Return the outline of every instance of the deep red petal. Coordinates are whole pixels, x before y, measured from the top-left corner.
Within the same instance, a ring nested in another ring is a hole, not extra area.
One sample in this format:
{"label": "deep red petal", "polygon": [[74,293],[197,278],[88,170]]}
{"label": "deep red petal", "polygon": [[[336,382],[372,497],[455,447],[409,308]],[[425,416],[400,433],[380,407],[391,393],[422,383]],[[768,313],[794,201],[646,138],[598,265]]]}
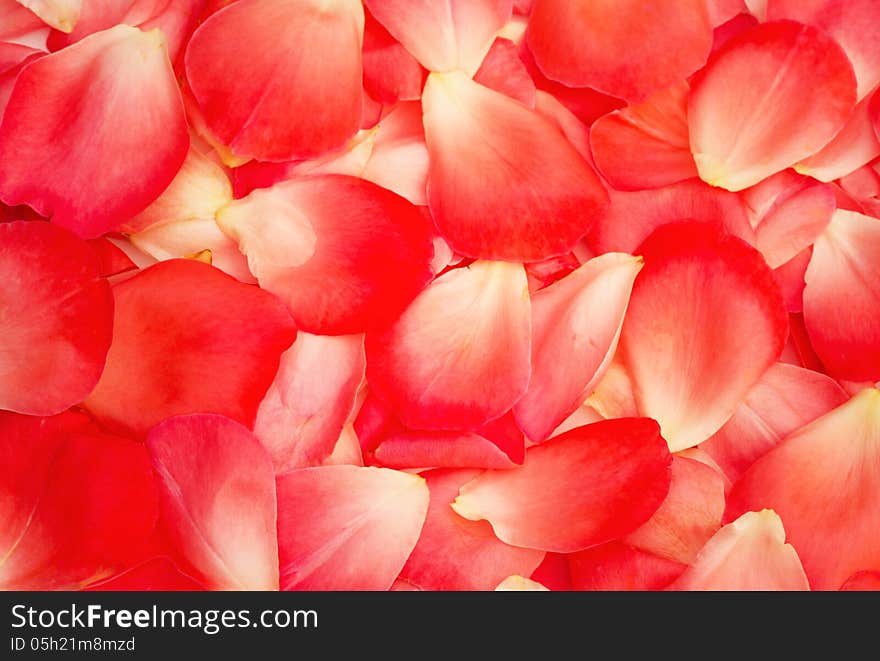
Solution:
{"label": "deep red petal", "polygon": [[108,577],[130,566],[144,549],[156,523],[158,512],[157,491],[147,452],[142,444],[101,432],[80,414],[66,413],[46,419],[0,412],[0,482],[3,486],[3,497],[0,502],[0,588],[23,590],[74,589]]}
{"label": "deep red petal", "polygon": [[660,505],[669,490],[671,456],[655,422],[645,419],[620,419],[600,422],[575,429],[528,450],[523,466],[507,470],[489,470],[464,485],[452,506],[456,513],[471,520],[488,520],[501,540],[518,546],[565,553],[577,551],[622,537],[647,521]]}
{"label": "deep red petal", "polygon": [[686,566],[681,564],[632,547],[622,542],[612,542],[570,555],[569,562],[573,589],[589,591],[618,591],[623,590],[652,591],[664,589],[681,574]]}
{"label": "deep red petal", "polygon": [[339,175],[291,179],[267,189],[260,189],[222,209],[216,217],[223,231],[237,242],[262,287],[275,294],[286,303],[299,327],[308,332],[319,334],[354,334],[386,325],[397,317],[429,281],[433,231],[415,206],[399,196],[365,180]]}
{"label": "deep red petal", "polygon": [[113,341],[101,379],[85,403],[88,409],[106,424],[140,435],[168,416],[187,413],[219,413],[249,425],[253,422],[256,410],[276,371],[280,355],[293,342],[295,332],[292,321],[278,300],[254,287],[240,283],[211,266],[192,260],[170,260],[153,266],[114,286],[115,308]]}
{"label": "deep red petal", "polygon": [[62,229],[43,222],[16,221],[0,224],[0,279],[4,284],[0,292],[0,318],[5,320],[0,342],[0,408],[33,415],[49,415],[59,413],[83,400],[97,384],[103,370],[112,335],[113,299],[108,283],[100,277],[100,263],[97,255],[88,244]]}

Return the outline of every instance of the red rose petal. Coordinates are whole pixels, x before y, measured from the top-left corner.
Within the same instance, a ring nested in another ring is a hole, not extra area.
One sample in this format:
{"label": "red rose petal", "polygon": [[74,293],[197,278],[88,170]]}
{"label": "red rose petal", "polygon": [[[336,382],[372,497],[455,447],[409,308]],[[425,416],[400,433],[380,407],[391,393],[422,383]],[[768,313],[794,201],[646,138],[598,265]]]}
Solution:
{"label": "red rose petal", "polygon": [[151,430],[146,441],[157,475],[163,488],[161,492],[163,525],[176,552],[176,560],[209,589],[244,589],[257,590],[278,589],[275,482],[270,458],[257,439],[244,427],[230,419],[215,415],[173,416]]}
{"label": "red rose petal", "polygon": [[832,375],[852,380],[880,380],[880,280],[877,276],[880,263],[880,220],[853,212],[838,210],[835,214],[825,233],[816,241],[810,263],[806,273],[806,287],[804,291],[804,319],[811,343],[822,362]]}
{"label": "red rose petal", "polygon": [[622,537],[640,526],[657,510],[669,490],[671,457],[655,422],[645,419],[620,419],[601,422],[575,429],[528,450],[523,466],[508,470],[489,470],[463,486],[452,507],[460,515],[471,520],[488,520],[500,540],[517,546],[564,553],[577,551]]}
{"label": "red rose petal", "polygon": [[625,590],[652,591],[664,589],[680,575],[686,566],[681,564],[632,547],[622,542],[612,542],[570,555],[569,562],[573,589],[588,591],[616,591]]}
{"label": "red rose petal", "polygon": [[418,541],[401,573],[401,578],[425,590],[491,590],[510,574],[530,575],[538,566],[544,556],[542,551],[511,546],[499,540],[486,521],[470,521],[459,516],[450,506],[458,494],[460,487],[480,474],[479,470],[436,470],[424,474],[430,493],[430,502],[425,523]]}
{"label": "red rose petal", "polygon": [[688,138],[687,99],[689,88],[686,82],[682,81],[654,94],[645,101],[611,113],[597,120],[590,130],[590,143],[597,168],[613,187],[619,190],[640,190],[665,186],[698,176]]}
{"label": "red rose petal", "polygon": [[5,320],[0,342],[0,408],[33,415],[49,415],[59,413],[83,400],[97,384],[102,372],[112,336],[113,300],[108,283],[99,277],[101,265],[97,255],[88,244],[64,230],[44,222],[16,222],[0,223],[0,279],[5,283],[0,292],[0,318]]}
{"label": "red rose petal", "polygon": [[524,64],[519,57],[519,47],[509,39],[498,38],[494,42],[474,77],[474,81],[480,84],[503,93],[517,100],[530,107],[534,107],[536,88]]}
{"label": "red rose petal", "polygon": [[297,470],[278,476],[278,532],[282,590],[386,590],[390,588],[417,541],[425,519],[429,498],[425,480],[419,476],[385,469],[350,466],[327,466]]}
{"label": "red rose petal", "polygon": [[661,0],[647,4],[638,0],[536,0],[527,31],[528,43],[542,72],[552,79],[572,87],[588,86],[611,95],[637,102],[693,73],[705,63],[712,43],[712,25],[704,0]]}
{"label": "red rose petal", "polygon": [[738,192],[814,154],[830,141],[845,124],[856,103],[855,77],[845,53],[829,36],[811,27],[788,20],[760,25],[732,39],[713,55],[706,67],[692,81],[688,112],[691,148],[701,177],[710,184]]}
{"label": "red rose petal", "polygon": [[742,192],[742,196],[751,217],[751,222],[755,229],[754,246],[760,250],[771,268],[777,268],[792,259],[816,240],[828,224],[835,209],[835,196],[831,187],[789,170],[785,170]]}
{"label": "red rose petal", "polygon": [[516,261],[536,261],[569,251],[605,207],[606,196],[595,173],[558,130],[539,114],[504,95],[472,81],[460,72],[429,75],[423,97],[425,131],[430,159],[428,196],[432,215],[439,231],[456,252],[470,257]]}
{"label": "red rose petal", "polygon": [[416,100],[420,98],[425,75],[424,70],[415,58],[395,39],[387,31],[369,12],[365,12],[365,22],[363,48],[364,89],[369,96],[382,103],[392,104],[400,100]]}
{"label": "red rose petal", "polygon": [[617,251],[634,253],[645,239],[658,227],[680,220],[695,220],[722,225],[732,234],[754,244],[754,234],[744,204],[738,196],[722,189],[711,187],[696,178],[665,187],[651,190],[628,192],[609,191],[611,202],[606,212],[597,220],[588,236],[588,243],[598,253]]}
{"label": "red rose petal", "polygon": [[880,561],[880,540],[876,533],[880,524],[880,497],[875,486],[880,462],[880,391],[868,388],[846,403],[789,436],[750,467],[735,485],[729,495],[726,517],[729,521],[744,512],[766,507],[774,509],[783,520],[789,540],[797,550],[813,589],[838,589],[854,572],[876,567]]}
{"label": "red rose petal", "polygon": [[129,566],[145,548],[156,523],[158,512],[157,491],[147,452],[142,444],[100,431],[79,414],[67,413],[48,418],[29,417],[0,411],[0,479],[4,495],[0,502],[0,588],[23,590],[75,589],[105,578]]}
{"label": "red rose petal", "polygon": [[272,381],[281,354],[296,336],[292,321],[278,300],[252,286],[242,284],[212,267],[193,260],[170,260],[153,266],[114,286],[115,308],[113,340],[100,382],[86,401],[86,407],[104,423],[140,435],[168,416],[187,413],[219,413],[249,425],[253,422],[259,403]]}
{"label": "red rose petal", "polygon": [[880,83],[880,53],[876,47],[880,36],[880,6],[873,0],[776,0],[766,0],[766,20],[791,19],[812,25],[826,32],[840,43],[852,62],[858,81],[858,97],[863,98]]}
{"label": "red rose petal", "polygon": [[657,419],[674,452],[703,442],[722,426],[748,391],[778,359],[788,334],[787,313],[773,276],[759,252],[710,223],[681,222],[660,227],[639,249],[646,263],[635,283],[620,340],[621,356],[633,381],[635,398],[641,414]]}
{"label": "red rose petal", "polygon": [[145,33],[127,26],[118,26],[89,37],[71,47],[32,62],[19,74],[0,126],[0,197],[8,204],[28,204],[46,217],[86,238],[94,238],[141,211],[168,186],[185,158],[188,140],[181,101],[160,32]]}
{"label": "red rose petal", "polygon": [[500,262],[475,262],[469,266],[449,271],[430,284],[388,329],[366,334],[367,379],[377,394],[390,403],[403,422],[411,428],[465,430],[475,429],[507,412],[525,392],[530,375],[530,311],[526,277],[522,266]]}
{"label": "red rose petal", "polygon": [[339,175],[291,179],[267,189],[259,189],[223,208],[216,217],[223,231],[237,241],[261,287],[275,294],[286,303],[299,327],[308,332],[319,334],[354,334],[385,325],[397,317],[429,281],[432,252],[431,228],[417,208],[404,199],[367,181]]}
{"label": "red rose petal", "polygon": [[267,161],[281,161],[316,155],[341,145],[357,131],[360,122],[363,94],[361,52],[364,18],[361,2],[349,0],[328,4],[316,0],[294,3],[283,0],[240,0],[211,15],[194,33],[185,53],[187,78],[209,128],[238,156]]}

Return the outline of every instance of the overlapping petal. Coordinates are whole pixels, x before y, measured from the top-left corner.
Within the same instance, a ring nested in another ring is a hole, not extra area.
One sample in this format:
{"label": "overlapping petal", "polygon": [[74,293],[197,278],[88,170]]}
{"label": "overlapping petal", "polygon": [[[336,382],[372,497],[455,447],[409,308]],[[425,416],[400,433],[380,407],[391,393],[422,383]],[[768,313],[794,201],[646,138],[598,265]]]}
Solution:
{"label": "overlapping petal", "polygon": [[713,55],[706,67],[692,81],[688,110],[691,149],[701,178],[710,184],[734,191],[742,190],[814,154],[827,144],[844,126],[856,104],[856,83],[851,64],[841,47],[829,36],[816,28],[791,21],[777,21],[760,25],[731,39]]}
{"label": "overlapping petal", "polygon": [[457,514],[474,521],[487,520],[501,540],[513,545],[555,552],[570,553],[620,538],[639,527],[657,510],[669,490],[671,456],[655,422],[647,419],[619,419],[600,422],[575,429],[542,444],[528,449],[523,466],[509,470],[490,470],[464,485],[452,506]]}
{"label": "overlapping petal", "polygon": [[156,524],[158,513],[158,494],[148,455],[142,444],[104,432],[92,425],[84,415],[69,412],[46,418],[0,412],[0,480],[3,497],[0,502],[0,586],[4,589],[31,590],[74,589],[102,580],[127,567],[143,552]]}
{"label": "overlapping petal", "polygon": [[591,87],[611,95],[637,102],[698,70],[706,62],[712,42],[712,27],[706,1],[702,0],[664,0],[646,4],[637,0],[536,0],[529,23],[527,39],[538,65],[548,77],[573,87]]}
{"label": "overlapping petal", "polygon": [[503,262],[475,262],[468,266],[452,270],[439,277],[419,295],[394,324],[385,329],[366,334],[367,379],[377,394],[389,403],[403,422],[416,429],[439,429],[466,430],[475,429],[507,412],[525,393],[530,375],[531,311],[525,272],[522,266]]}
{"label": "overlapping petal", "polygon": [[282,352],[290,346],[295,336],[294,324],[280,302],[269,294],[242,283],[208,265],[194,260],[170,260],[153,266],[113,286],[115,303],[113,339],[101,380],[86,401],[86,407],[105,424],[141,435],[168,416],[191,413],[217,413],[251,425],[261,400],[272,381]]}
{"label": "overlapping petal", "polygon": [[252,433],[235,421],[216,415],[189,415],[169,418],[150,431],[145,442],[161,486],[162,524],[175,552],[175,561],[206,586],[213,589],[244,589],[255,590],[278,589],[275,480],[269,455]]}
{"label": "overlapping petal", "polygon": [[[313,156],[341,145],[357,131],[361,119],[363,89],[361,52],[364,26],[363,7],[355,0],[328,3],[315,0],[294,3],[287,0],[240,0],[211,15],[195,32],[187,48],[185,57],[187,78],[209,128],[236,156],[267,161],[280,161]],[[235,49],[228,48],[231,39],[238,45]],[[293,115],[289,111],[290,107],[299,109]]]}
{"label": "overlapping petal", "polygon": [[728,420],[743,397],[780,356],[788,331],[787,315],[778,287],[760,253],[711,223],[685,222],[667,225],[654,232],[638,250],[646,262],[634,286],[620,341],[622,358],[633,383],[634,397],[641,414],[657,419],[672,450],[682,450],[706,440]]}
{"label": "overlapping petal", "polygon": [[[796,549],[813,589],[836,590],[855,572],[875,568],[880,560],[880,541],[875,534],[880,521],[880,502],[876,487],[880,459],[880,390],[866,389],[849,401],[789,436],[749,468],[737,482],[729,495],[726,517],[731,519],[749,510],[772,507],[783,520],[789,541]],[[822,497],[821,507],[816,506],[816,497]]]}
{"label": "overlapping petal", "polygon": [[569,251],[605,207],[606,195],[595,173],[559,131],[539,114],[507,96],[474,82],[461,72],[429,75],[423,97],[425,133],[430,157],[428,195],[432,215],[439,231],[456,252],[473,258],[518,261],[536,261]]}
{"label": "overlapping petal", "polygon": [[804,291],[804,319],[810,340],[823,364],[833,375],[852,380],[880,380],[880,282],[876,276],[880,262],[880,219],[838,209],[827,229],[816,242],[806,275],[806,287]]}
{"label": "overlapping petal", "polygon": [[109,284],[99,277],[101,265],[97,254],[90,246],[67,231],[44,222],[16,222],[0,223],[0,279],[4,284],[0,292],[0,315],[3,331],[0,335],[0,408],[33,415],[50,415],[59,413],[83,400],[93,389],[101,376],[112,336],[113,300]]}
{"label": "overlapping petal", "polygon": [[346,466],[328,466],[295,470],[278,476],[278,531],[281,590],[386,590],[390,588],[419,538],[428,508],[429,492],[423,477],[387,469]]}
{"label": "overlapping petal", "polygon": [[189,143],[181,101],[161,34],[120,25],[93,35],[64,50],[32,61],[19,74],[0,124],[0,198],[9,205],[28,204],[52,221],[86,238],[94,238],[145,209],[170,184],[184,160]]}
{"label": "overlapping petal", "polygon": [[290,180],[266,189],[255,190],[244,199],[235,201],[220,210],[216,218],[223,231],[237,242],[262,287],[275,294],[286,303],[299,327],[308,332],[322,334],[354,334],[386,325],[396,318],[429,281],[432,252],[432,233],[428,222],[414,206],[401,197],[364,180],[340,175],[325,175]]}

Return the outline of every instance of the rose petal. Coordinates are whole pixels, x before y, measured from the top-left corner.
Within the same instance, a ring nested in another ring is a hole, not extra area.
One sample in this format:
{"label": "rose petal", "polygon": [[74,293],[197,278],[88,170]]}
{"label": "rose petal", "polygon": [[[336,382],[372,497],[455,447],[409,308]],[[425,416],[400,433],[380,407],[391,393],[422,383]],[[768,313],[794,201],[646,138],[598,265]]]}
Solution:
{"label": "rose petal", "polygon": [[736,480],[757,460],[777,445],[783,438],[842,404],[848,399],[846,392],[832,379],[820,373],[783,363],[778,363],[767,371],[759,382],[751,389],[730,420],[714,435],[700,446],[716,461],[729,479]]}
{"label": "rose petal", "polygon": [[507,576],[513,574],[530,575],[542,560],[544,552],[511,546],[499,540],[486,521],[469,521],[456,514],[450,506],[461,486],[479,475],[480,470],[435,470],[424,474],[430,493],[430,503],[422,532],[417,543],[401,573],[403,579],[425,590],[491,590]]}
{"label": "rose petal", "polygon": [[652,95],[645,101],[611,113],[597,120],[590,130],[590,143],[597,168],[614,188],[620,190],[640,190],[665,186],[698,176],[688,138],[687,99],[689,88],[686,82],[682,81]]}
{"label": "rose petal", "polygon": [[671,458],[655,422],[645,419],[620,419],[600,422],[573,430],[527,450],[524,465],[507,471],[489,470],[464,485],[452,506],[456,513],[470,520],[489,520],[498,538],[512,545],[564,553],[574,552],[622,537],[640,526],[657,510],[669,490]]}
{"label": "rose petal", "polygon": [[710,223],[684,222],[667,225],[654,232],[639,250],[646,263],[635,283],[620,340],[621,357],[632,380],[640,414],[657,419],[673,451],[685,449],[706,440],[728,420],[745,394],[778,359],[788,333],[787,313],[773,276],[759,252]]}
{"label": "rose petal", "polygon": [[731,233],[750,243],[754,242],[754,232],[749,222],[745,206],[738,196],[722,189],[711,187],[696,178],[661,188],[634,192],[609,191],[611,202],[606,213],[599,217],[588,236],[588,243],[598,254],[614,251],[633,253],[654,230],[663,225],[680,220],[697,220],[721,225]]}
{"label": "rose petal", "polygon": [[296,337],[292,321],[278,300],[254,287],[240,283],[212,267],[193,260],[170,260],[153,266],[114,286],[115,308],[113,339],[102,378],[85,403],[88,409],[105,424],[140,435],[168,416],[187,413],[219,413],[249,425],[253,422],[257,407],[272,381],[281,354]]}
{"label": "rose petal", "polygon": [[701,178],[712,185],[735,191],[742,190],[814,154],[830,141],[844,125],[856,104],[855,77],[845,53],[829,36],[812,27],[789,21],[780,21],[760,25],[737,36],[712,55],[706,67],[692,80],[688,111],[691,147]]}
{"label": "rose petal", "polygon": [[173,416],[151,430],[147,437],[146,444],[161,484],[162,521],[181,565],[209,589],[228,589],[269,590],[278,588],[275,481],[270,458],[253,434],[237,422],[218,415]]}
{"label": "rose petal", "polygon": [[0,224],[0,279],[5,284],[0,291],[0,319],[4,320],[0,343],[0,408],[33,415],[50,415],[59,413],[83,400],[97,384],[103,370],[112,335],[113,299],[108,283],[100,277],[98,256],[88,244],[62,229],[43,222],[16,221]]}
{"label": "rose petal", "polygon": [[350,466],[328,466],[301,469],[277,476],[279,510],[278,531],[282,590],[386,590],[390,588],[416,543],[423,525],[430,496],[424,479],[419,476],[385,469]]}
{"label": "rose petal", "polygon": [[666,498],[650,519],[627,537],[625,542],[635,548],[684,564],[691,563],[705,544],[720,527],[725,507],[725,484],[721,475],[714,469],[700,462],[676,455],[671,466],[671,484]]}
{"label": "rose petal", "polygon": [[389,329],[366,334],[367,380],[378,395],[389,402],[406,426],[417,429],[472,430],[506,413],[525,392],[529,378],[530,309],[525,273],[521,265],[500,262],[475,262],[468,267],[455,269],[439,277],[421,293]]}
{"label": "rose petal", "polygon": [[636,549],[621,542],[611,542],[570,555],[569,562],[573,589],[588,591],[617,591],[624,590],[651,591],[664,589],[679,576],[686,567],[682,564]]}
{"label": "rose petal", "polygon": [[417,209],[404,199],[369,182],[340,174],[292,179],[267,189],[259,189],[223,208],[216,217],[221,229],[238,243],[262,287],[278,296],[286,303],[299,327],[308,332],[319,334],[354,334],[385,325],[397,317],[429,281],[432,252],[431,227]]}
{"label": "rose petal", "polygon": [[281,161],[316,155],[341,145],[357,131],[360,121],[363,94],[361,52],[364,18],[362,3],[352,0],[328,3],[315,0],[293,3],[283,0],[240,0],[211,15],[194,33],[185,53],[187,78],[209,128],[235,155],[267,161]]}
{"label": "rose petal", "polygon": [[789,261],[815,241],[828,224],[835,209],[835,196],[831,187],[789,170],[785,170],[742,192],[742,198],[749,212],[755,232],[754,244],[763,254],[769,266],[774,269]]}
{"label": "rose petal", "polygon": [[32,62],[19,74],[0,126],[0,197],[8,204],[28,204],[52,221],[86,238],[94,238],[143,210],[170,184],[186,156],[188,141],[182,103],[159,31],[145,33],[127,26],[118,26],[89,37],[71,47]]}
{"label": "rose petal", "polygon": [[555,127],[539,114],[504,95],[474,82],[460,72],[429,75],[423,97],[425,131],[430,159],[428,196],[432,215],[439,231],[456,252],[470,257],[516,261],[536,261],[569,251],[605,207],[606,195],[595,173]]}
{"label": "rose petal", "polygon": [[297,468],[318,465],[331,454],[355,403],[356,392],[363,378],[365,365],[362,335],[336,336],[321,336],[299,333],[296,342],[281,357],[279,368],[274,381],[259,406],[253,431],[270,453],[276,472],[281,473]]}
{"label": "rose petal", "polygon": [[837,589],[854,572],[878,566],[880,562],[880,539],[876,534],[880,521],[880,497],[876,488],[880,457],[880,390],[866,389],[851,400],[789,436],[750,467],[735,485],[729,495],[726,517],[729,521],[743,512],[764,507],[773,508],[784,521],[790,542],[796,548],[813,589]]}
{"label": "rose petal", "polygon": [[876,46],[880,37],[880,7],[872,0],[847,0],[843,2],[836,0],[764,0],[766,7],[766,20],[790,19],[810,24],[824,31],[840,43],[852,62],[858,81],[858,97],[863,98],[880,83],[880,55]]}
{"label": "rose petal", "polygon": [[712,42],[712,26],[705,0],[661,0],[647,4],[638,0],[536,0],[529,23],[527,40],[537,63],[547,77],[572,87],[588,86],[606,93],[636,102],[646,99],[650,94],[690,75],[705,64]]}
{"label": "rose petal", "polygon": [[574,272],[532,296],[532,374],[527,392],[514,408],[517,422],[530,439],[537,442],[542,441],[582,403],[602,377],[615,351],[633,283],[643,265],[639,258],[617,253],[608,253],[590,261]]}
{"label": "rose petal", "polygon": [[478,69],[496,34],[510,18],[513,0],[421,0],[415,3],[408,0],[366,0],[365,4],[371,13],[429,71],[444,72],[459,69],[471,76]]}
{"label": "rose petal", "polygon": [[777,590],[786,591],[809,590],[809,585],[797,553],[791,545],[785,543],[785,531],[778,515],[770,509],[759,512],[749,512],[723,528],[708,542],[695,561],[670,588],[674,590],[743,591],[760,591]]}
{"label": "rose petal", "polygon": [[853,212],[837,210],[825,232],[815,243],[810,264],[806,272],[806,286],[804,292],[804,318],[811,343],[822,362],[832,375],[852,380],[880,380],[880,280],[877,276],[880,263],[880,220]]}
{"label": "rose petal", "polygon": [[99,430],[80,414],[68,413],[48,418],[30,417],[0,411],[0,484],[4,485],[0,506],[0,588],[20,590],[76,589],[111,576],[130,565],[144,549],[156,523],[158,513],[157,492],[147,453],[143,445]]}

